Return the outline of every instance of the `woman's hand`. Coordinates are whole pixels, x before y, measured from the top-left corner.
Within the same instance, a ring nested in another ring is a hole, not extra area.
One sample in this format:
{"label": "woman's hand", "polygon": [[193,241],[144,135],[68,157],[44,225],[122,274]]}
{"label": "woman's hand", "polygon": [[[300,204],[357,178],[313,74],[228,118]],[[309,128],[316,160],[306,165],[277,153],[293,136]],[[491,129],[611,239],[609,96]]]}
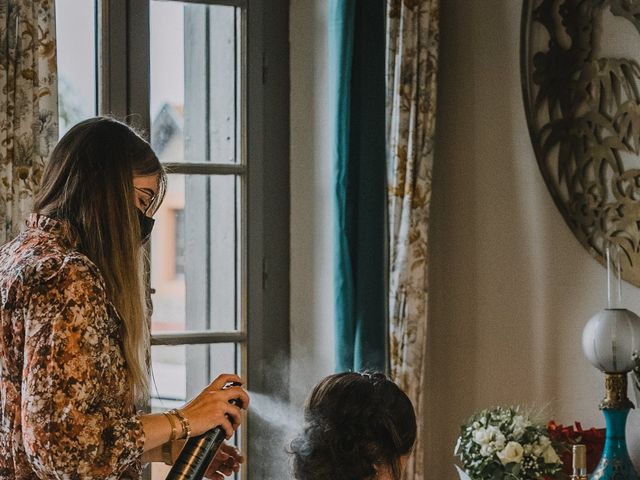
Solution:
{"label": "woman's hand", "polygon": [[[191,436],[199,435],[215,427],[220,426],[225,430],[227,440],[231,437],[242,421],[242,411],[247,409],[249,404],[249,396],[242,387],[236,386],[224,388],[228,383],[234,382],[242,384],[242,380],[237,375],[229,374],[223,374],[218,377],[196,397],[179,410],[188,421],[191,428]],[[228,402],[233,399],[241,400],[242,409]]]}
{"label": "woman's hand", "polygon": [[244,460],[238,449],[234,446],[223,443],[204,474],[205,478],[212,480],[223,480],[224,476],[232,476],[234,473],[239,471],[240,465]]}

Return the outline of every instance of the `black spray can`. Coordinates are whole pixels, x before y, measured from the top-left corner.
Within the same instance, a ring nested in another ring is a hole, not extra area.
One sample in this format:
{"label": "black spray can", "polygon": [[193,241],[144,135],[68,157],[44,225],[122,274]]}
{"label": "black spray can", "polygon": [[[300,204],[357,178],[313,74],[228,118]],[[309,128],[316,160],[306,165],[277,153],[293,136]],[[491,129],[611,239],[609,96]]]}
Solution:
{"label": "black spray can", "polygon": [[[225,430],[219,426],[208,431],[201,435],[189,438],[166,478],[166,480],[202,480],[209,465],[215,456],[226,436]],[[233,399],[228,402],[241,408],[242,402],[238,399]],[[241,384],[234,383],[229,386],[237,386]]]}

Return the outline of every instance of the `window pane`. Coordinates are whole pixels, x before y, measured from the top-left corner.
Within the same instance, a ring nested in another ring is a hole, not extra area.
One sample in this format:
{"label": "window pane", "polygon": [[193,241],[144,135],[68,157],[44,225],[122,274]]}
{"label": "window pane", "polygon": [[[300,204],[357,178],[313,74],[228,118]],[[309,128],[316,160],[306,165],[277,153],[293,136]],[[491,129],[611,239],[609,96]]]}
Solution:
{"label": "window pane", "polygon": [[169,162],[194,162],[235,163],[240,161],[238,135],[240,120],[239,112],[240,98],[239,78],[240,40],[240,11],[236,7],[222,6],[209,6],[192,3],[152,1],[150,5],[151,55],[151,136],[153,148],[162,155],[170,135],[178,134],[184,138],[183,149],[172,152]]}
{"label": "window pane", "polygon": [[187,397],[186,382],[186,346],[182,345],[180,346],[153,346],[151,350],[152,360],[152,386],[151,384],[152,411],[157,412],[182,406],[185,402]]}
{"label": "window pane", "polygon": [[[150,1],[150,92],[151,142],[162,163],[241,163],[241,73],[241,10],[234,7],[172,1]],[[228,331],[239,329],[244,293],[241,289],[243,240],[242,223],[243,178],[237,176],[171,174],[165,201],[155,216],[157,222],[152,236],[150,268],[153,306],[152,332],[205,330]],[[153,363],[156,379],[161,376],[152,406],[157,409],[191,398],[220,373],[240,372],[240,344],[222,344],[170,347],[153,347]],[[152,478],[164,479],[166,475],[161,466],[154,464]]]}
{"label": "window pane", "polygon": [[95,2],[86,0],[56,0],[56,21],[59,109],[60,137],[72,126],[82,120],[96,115],[97,111],[96,90],[96,61]]}
{"label": "window pane", "polygon": [[240,293],[240,203],[239,198],[240,180],[233,176],[181,175],[170,175],[165,200],[156,215],[156,225],[153,231],[151,249],[151,285],[154,290],[153,298],[152,332],[176,330],[204,330],[229,331],[238,329]]}
{"label": "window pane", "polygon": [[202,345],[153,346],[151,350],[153,375],[151,396],[153,411],[162,411],[181,406],[196,395],[220,374],[227,373],[238,373],[240,366],[239,356],[240,346],[234,343],[216,343],[218,344]]}

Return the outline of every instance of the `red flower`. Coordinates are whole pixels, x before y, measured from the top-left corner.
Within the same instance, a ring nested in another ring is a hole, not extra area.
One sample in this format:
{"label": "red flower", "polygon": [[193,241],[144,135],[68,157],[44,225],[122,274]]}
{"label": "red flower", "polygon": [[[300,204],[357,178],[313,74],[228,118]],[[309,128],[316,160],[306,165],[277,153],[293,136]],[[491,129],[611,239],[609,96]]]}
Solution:
{"label": "red flower", "polygon": [[579,422],[575,422],[575,426],[565,426],[556,424],[554,421],[550,421],[547,426],[548,433],[551,440],[561,445],[562,449],[558,452],[563,464],[563,470],[565,474],[570,476],[572,473],[572,445],[579,444],[585,444],[587,451],[587,469],[590,474],[593,471],[601,458],[604,447],[606,433],[606,429],[602,428],[600,429],[592,428],[588,430],[584,430]]}

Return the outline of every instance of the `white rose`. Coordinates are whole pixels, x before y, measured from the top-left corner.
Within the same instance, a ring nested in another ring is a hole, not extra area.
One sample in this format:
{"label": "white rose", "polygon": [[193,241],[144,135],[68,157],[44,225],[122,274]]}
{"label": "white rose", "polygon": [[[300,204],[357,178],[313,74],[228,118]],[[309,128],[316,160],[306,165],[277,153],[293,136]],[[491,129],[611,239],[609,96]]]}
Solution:
{"label": "white rose", "polygon": [[490,441],[490,435],[485,428],[480,428],[473,433],[473,441],[479,445],[487,445]]}
{"label": "white rose", "polygon": [[549,438],[543,435],[537,441],[533,446],[532,452],[534,456],[539,457],[543,455],[547,448],[551,446],[551,442]]}
{"label": "white rose", "polygon": [[485,444],[481,446],[480,451],[481,456],[487,457],[490,456],[494,453],[492,448],[490,444]]}
{"label": "white rose", "polygon": [[473,435],[474,442],[481,446],[486,445],[490,443],[495,440],[498,435],[502,436],[502,435],[499,429],[493,426],[490,426],[486,428],[480,428],[475,431]]}
{"label": "white rose", "polygon": [[511,463],[520,463],[522,459],[524,451],[523,447],[520,443],[511,441],[507,443],[506,447],[501,451],[497,453],[498,457],[504,465]]}
{"label": "white rose", "polygon": [[543,453],[543,459],[545,463],[550,464],[555,464],[560,462],[560,459],[556,452],[552,446],[548,446],[544,452]]}

